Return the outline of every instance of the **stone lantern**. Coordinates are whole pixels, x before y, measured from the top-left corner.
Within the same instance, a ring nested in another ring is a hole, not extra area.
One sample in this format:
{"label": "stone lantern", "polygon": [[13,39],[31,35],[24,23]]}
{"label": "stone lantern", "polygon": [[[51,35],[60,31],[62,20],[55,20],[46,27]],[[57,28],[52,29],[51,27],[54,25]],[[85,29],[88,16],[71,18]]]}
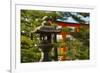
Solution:
{"label": "stone lantern", "polygon": [[43,25],[45,26],[42,26],[38,29],[35,30],[34,33],[39,34],[39,38],[40,42],[38,46],[42,51],[44,53],[43,57],[43,61],[51,61],[52,60],[49,55],[49,53],[52,49],[53,48],[54,48],[55,56],[55,61],[59,60],[58,59],[58,56],[57,49],[54,45],[53,43],[56,43],[57,41],[56,35],[61,32],[59,31],[61,30],[56,29],[55,27],[51,26]]}

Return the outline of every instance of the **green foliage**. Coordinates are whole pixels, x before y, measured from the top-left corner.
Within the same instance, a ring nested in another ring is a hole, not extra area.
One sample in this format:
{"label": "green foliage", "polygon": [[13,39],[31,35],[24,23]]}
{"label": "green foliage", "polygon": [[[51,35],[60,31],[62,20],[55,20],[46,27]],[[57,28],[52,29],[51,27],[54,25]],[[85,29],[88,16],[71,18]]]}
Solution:
{"label": "green foliage", "polygon": [[29,50],[25,49],[21,49],[21,61],[22,63],[29,62],[36,62],[40,60],[41,54],[41,53],[35,51],[31,48],[27,49]]}
{"label": "green foliage", "polygon": [[21,36],[21,48],[23,49],[27,49],[31,47],[32,47],[32,40],[29,40],[31,39],[25,36]]}
{"label": "green foliage", "polygon": [[21,36],[21,61],[22,63],[27,62],[36,62],[40,60],[41,54],[38,48],[39,47],[34,46],[34,44],[37,44],[28,37],[26,36]]}
{"label": "green foliage", "polygon": [[[85,59],[89,59],[89,48],[84,45],[80,44],[82,42],[78,41],[69,41],[72,43],[69,47],[69,51],[67,52],[67,56],[68,56],[72,59],[77,59],[81,60]],[[74,43],[74,44],[73,45],[73,43]]]}
{"label": "green foliage", "polygon": [[[82,60],[86,59],[84,60],[89,59],[90,55],[89,54],[90,50],[89,52],[89,29],[87,28],[88,29],[81,27],[80,30],[80,32],[73,35],[75,39],[76,40],[67,40],[67,43],[69,50],[67,53],[68,56],[72,58],[70,59],[76,59]],[[74,52],[73,50],[74,48]]]}
{"label": "green foliage", "polygon": [[[46,11],[32,10],[21,10],[21,26],[20,24],[21,28],[21,61],[22,63],[33,62],[39,62],[39,61],[41,57],[41,51],[40,53],[39,48],[38,46],[40,41],[39,39],[39,35],[38,35],[34,33],[32,38],[31,37],[32,30],[33,32],[38,26],[42,26],[42,23],[47,20],[43,20],[43,18],[46,16],[52,19],[53,22],[49,25],[56,27],[58,26],[56,22],[55,22],[57,18],[65,17],[65,15],[67,19],[67,17],[71,17],[73,18],[80,23],[82,23],[82,24],[86,22],[82,20],[81,21],[80,17],[79,17],[76,15],[71,14],[71,12],[67,12],[63,13],[63,12],[50,11]],[[66,47],[64,46],[68,47],[68,50],[65,55],[69,57],[72,60],[78,59],[80,60],[89,59],[89,55],[90,57],[89,52],[89,28],[81,27],[80,28],[80,32],[75,32],[77,33],[73,34],[72,35],[74,39],[72,40],[71,40],[67,38],[66,39],[63,43],[61,40],[56,43],[55,42],[53,43],[54,47],[60,48],[62,47]],[[72,29],[65,27],[64,26],[61,30],[64,32],[68,32],[72,31]],[[76,13],[85,17],[89,16],[89,14],[87,13]],[[30,39],[34,39],[32,40]]]}

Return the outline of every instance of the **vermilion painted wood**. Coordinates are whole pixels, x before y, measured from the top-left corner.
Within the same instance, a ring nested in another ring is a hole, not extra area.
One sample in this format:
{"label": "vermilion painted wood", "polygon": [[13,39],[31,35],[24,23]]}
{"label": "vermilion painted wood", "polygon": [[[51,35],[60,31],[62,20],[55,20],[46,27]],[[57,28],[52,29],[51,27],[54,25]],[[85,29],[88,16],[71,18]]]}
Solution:
{"label": "vermilion painted wood", "polygon": [[65,27],[66,26],[78,27],[82,25],[82,24],[77,23],[73,23],[61,22],[57,22],[58,25],[61,26]]}

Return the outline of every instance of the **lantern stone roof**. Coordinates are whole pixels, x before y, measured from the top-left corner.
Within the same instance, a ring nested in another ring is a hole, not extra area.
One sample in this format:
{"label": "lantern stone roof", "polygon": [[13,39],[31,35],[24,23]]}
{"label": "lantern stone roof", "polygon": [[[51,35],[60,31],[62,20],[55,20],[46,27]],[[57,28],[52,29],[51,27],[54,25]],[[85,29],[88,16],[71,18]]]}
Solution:
{"label": "lantern stone roof", "polygon": [[54,28],[56,27],[50,26],[41,26],[39,29],[35,30],[35,33],[55,33],[56,34],[61,32],[61,30]]}

